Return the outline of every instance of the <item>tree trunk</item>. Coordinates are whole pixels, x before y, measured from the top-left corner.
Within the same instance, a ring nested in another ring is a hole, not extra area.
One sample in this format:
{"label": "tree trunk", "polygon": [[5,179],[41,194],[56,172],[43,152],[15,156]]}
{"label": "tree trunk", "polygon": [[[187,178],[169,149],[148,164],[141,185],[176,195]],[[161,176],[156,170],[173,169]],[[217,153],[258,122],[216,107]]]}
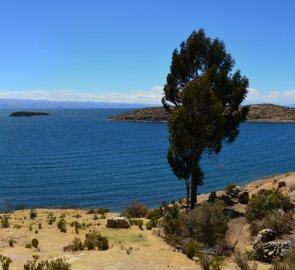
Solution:
{"label": "tree trunk", "polygon": [[196,172],[196,160],[193,156],[192,162],[192,166],[191,181],[191,209],[194,209],[195,205],[197,201],[197,192],[198,176]]}
{"label": "tree trunk", "polygon": [[186,196],[187,194],[186,198],[187,202],[186,203],[187,205],[186,206],[187,210],[189,208],[190,194],[190,179],[185,179],[186,191]]}

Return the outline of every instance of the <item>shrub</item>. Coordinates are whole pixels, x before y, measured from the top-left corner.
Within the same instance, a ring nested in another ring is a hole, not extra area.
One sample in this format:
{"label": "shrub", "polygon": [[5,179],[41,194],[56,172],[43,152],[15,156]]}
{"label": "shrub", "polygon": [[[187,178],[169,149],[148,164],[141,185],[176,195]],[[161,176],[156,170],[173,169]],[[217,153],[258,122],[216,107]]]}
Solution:
{"label": "shrub", "polygon": [[253,263],[252,265],[249,264],[248,259],[246,254],[236,253],[234,259],[237,264],[240,268],[242,270],[256,270],[257,268],[257,263]]}
{"label": "shrub", "polygon": [[200,262],[201,265],[204,270],[210,270],[210,263],[209,256],[206,254],[202,254]]}
{"label": "shrub", "polygon": [[156,227],[157,227],[158,221],[157,219],[153,219],[149,221],[145,224],[148,231],[149,230],[150,230]]}
{"label": "shrub", "polygon": [[146,215],[146,218],[153,220],[154,219],[160,219],[163,215],[163,210],[160,206],[160,208],[156,208],[148,211]]}
{"label": "shrub", "polygon": [[75,237],[73,241],[72,240],[73,251],[81,251],[85,248],[83,248],[83,244],[80,238]]}
{"label": "shrub", "polygon": [[210,264],[211,267],[212,265],[213,270],[220,270],[220,268],[224,261],[225,257],[223,256],[215,256],[211,259]]}
{"label": "shrub", "polygon": [[31,244],[27,244],[26,243],[25,248],[31,248],[33,246]]}
{"label": "shrub", "polygon": [[40,222],[38,225],[39,230],[40,229],[42,229],[42,224]]}
{"label": "shrub", "polygon": [[146,207],[138,201],[133,201],[132,205],[128,207],[124,213],[121,214],[128,216],[126,217],[130,218],[138,218],[145,217],[148,211]]}
{"label": "shrub", "polygon": [[14,247],[14,245],[16,242],[17,241],[12,238],[10,238],[8,242],[10,247]]}
{"label": "shrub", "polygon": [[182,225],[182,229],[184,229],[184,233],[190,232],[192,238],[206,245],[213,246],[219,241],[223,239],[225,234],[228,229],[228,217],[224,214],[223,209],[223,205],[219,200],[213,204],[207,202],[203,203],[187,214],[187,221]]}
{"label": "shrub", "polygon": [[184,246],[184,252],[187,256],[187,257],[191,259],[195,256],[197,252],[203,249],[203,245],[199,243],[193,239],[190,239]]}
{"label": "shrub", "polygon": [[231,254],[234,250],[234,246],[232,244],[227,241],[223,239],[223,240],[218,241],[216,245],[214,247],[214,251],[217,256],[230,256]]}
{"label": "shrub", "polygon": [[265,217],[268,213],[268,212],[273,211],[279,209],[286,211],[293,209],[293,205],[290,200],[290,198],[286,196],[280,191],[276,189],[277,190],[261,190],[250,199],[248,205],[246,209],[246,217],[249,222],[250,222],[256,219],[261,219]]}
{"label": "shrub", "polygon": [[140,228],[139,229],[143,230],[143,220],[137,219],[131,219],[129,221],[131,226],[132,225],[136,225]]}
{"label": "shrub", "polygon": [[33,209],[31,209],[30,214],[30,219],[35,219],[37,216],[37,211]]}
{"label": "shrub", "polygon": [[295,249],[294,249],[289,252],[286,260],[287,264],[288,265],[290,270],[295,270]]}
{"label": "shrub", "polygon": [[34,258],[34,261],[28,261],[24,266],[24,270],[71,270],[71,265],[68,263],[67,263],[65,259],[61,258],[54,259],[50,261],[42,261],[38,263],[36,258]]}
{"label": "shrub", "polygon": [[266,228],[268,228],[272,230],[278,235],[288,234],[292,229],[293,218],[293,214],[291,213],[281,213],[277,211],[273,212],[269,212],[263,220]]}
{"label": "shrub", "polygon": [[31,245],[35,248],[37,248],[39,244],[39,242],[35,237],[33,240],[32,238]]}
{"label": "shrub", "polygon": [[67,232],[66,225],[66,221],[64,219],[60,219],[60,220],[57,225],[58,228],[61,232],[66,233]]}
{"label": "shrub", "polygon": [[236,187],[236,184],[228,184],[224,189],[225,192],[228,196],[230,194],[232,190]]}
{"label": "shrub", "polygon": [[101,214],[99,215],[105,214],[109,212],[109,209],[107,208],[99,208],[95,209],[90,209],[85,213],[88,214]]}
{"label": "shrub", "polygon": [[108,239],[95,231],[94,231],[87,234],[84,242],[84,247],[85,247],[89,250],[93,250],[96,248],[99,250],[105,250],[109,249]]}
{"label": "shrub", "polygon": [[52,225],[56,220],[56,218],[53,214],[53,212],[51,212],[48,214],[47,221],[49,225]]}
{"label": "shrub", "polygon": [[281,187],[286,187],[286,182],[284,181],[280,181],[278,184],[278,189],[283,188]]}
{"label": "shrub", "polygon": [[9,267],[12,262],[12,260],[8,257],[0,255],[0,259],[1,265],[3,270],[9,270]]}
{"label": "shrub", "polygon": [[3,216],[1,220],[1,228],[7,228],[11,225],[10,224],[8,216]]}

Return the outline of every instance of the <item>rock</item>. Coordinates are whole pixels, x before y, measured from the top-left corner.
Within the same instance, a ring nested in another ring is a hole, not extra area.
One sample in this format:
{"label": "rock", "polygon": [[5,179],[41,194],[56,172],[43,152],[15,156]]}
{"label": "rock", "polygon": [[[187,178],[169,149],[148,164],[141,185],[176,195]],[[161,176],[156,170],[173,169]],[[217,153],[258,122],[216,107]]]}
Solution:
{"label": "rock", "polygon": [[229,197],[231,196],[226,195],[222,195],[220,198],[225,204],[227,206],[232,206],[236,203]]}
{"label": "rock", "polygon": [[109,228],[129,228],[130,226],[130,224],[128,218],[124,217],[114,217],[116,218],[111,218],[107,220],[107,223],[106,227]]}
{"label": "rock", "polygon": [[282,258],[287,255],[289,251],[290,251],[294,248],[294,244],[293,246],[290,241],[285,241],[281,242],[277,241],[269,241],[271,242],[257,244],[254,246],[255,254],[257,258],[258,259],[265,262],[270,262],[274,259],[277,258]]}
{"label": "rock", "polygon": [[262,229],[254,239],[253,244],[253,245],[255,249],[255,245],[262,243],[266,243],[274,240],[276,236],[275,232],[273,230],[269,229]]}

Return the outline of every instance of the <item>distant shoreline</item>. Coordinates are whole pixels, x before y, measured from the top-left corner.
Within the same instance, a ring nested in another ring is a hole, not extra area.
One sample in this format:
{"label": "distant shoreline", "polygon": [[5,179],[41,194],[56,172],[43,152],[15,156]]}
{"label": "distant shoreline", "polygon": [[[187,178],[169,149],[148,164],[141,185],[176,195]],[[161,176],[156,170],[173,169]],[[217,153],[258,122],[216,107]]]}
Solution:
{"label": "distant shoreline", "polygon": [[[293,108],[282,106],[270,104],[257,104],[255,105],[249,105],[249,112],[247,117],[246,122],[261,123],[295,123],[295,108]],[[139,122],[168,122],[169,113],[166,112],[163,107],[150,107],[148,108],[138,109],[129,111],[125,113],[113,116],[108,118],[109,120]]]}

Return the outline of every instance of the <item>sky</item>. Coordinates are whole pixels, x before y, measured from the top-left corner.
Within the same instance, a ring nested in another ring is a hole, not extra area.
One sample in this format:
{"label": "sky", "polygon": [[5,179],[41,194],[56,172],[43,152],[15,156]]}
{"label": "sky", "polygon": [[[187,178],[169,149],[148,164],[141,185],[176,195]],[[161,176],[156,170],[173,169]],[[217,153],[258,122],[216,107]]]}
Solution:
{"label": "sky", "polygon": [[172,51],[195,30],[202,28],[211,39],[217,37],[225,42],[228,51],[236,61],[236,68],[249,78],[249,93],[245,103],[295,104],[295,0],[249,0],[245,1],[231,0],[213,0],[209,1],[191,0],[73,0],[2,0],[0,4],[0,98],[41,99],[52,100],[129,102],[159,104],[161,99],[163,86],[170,67]]}

